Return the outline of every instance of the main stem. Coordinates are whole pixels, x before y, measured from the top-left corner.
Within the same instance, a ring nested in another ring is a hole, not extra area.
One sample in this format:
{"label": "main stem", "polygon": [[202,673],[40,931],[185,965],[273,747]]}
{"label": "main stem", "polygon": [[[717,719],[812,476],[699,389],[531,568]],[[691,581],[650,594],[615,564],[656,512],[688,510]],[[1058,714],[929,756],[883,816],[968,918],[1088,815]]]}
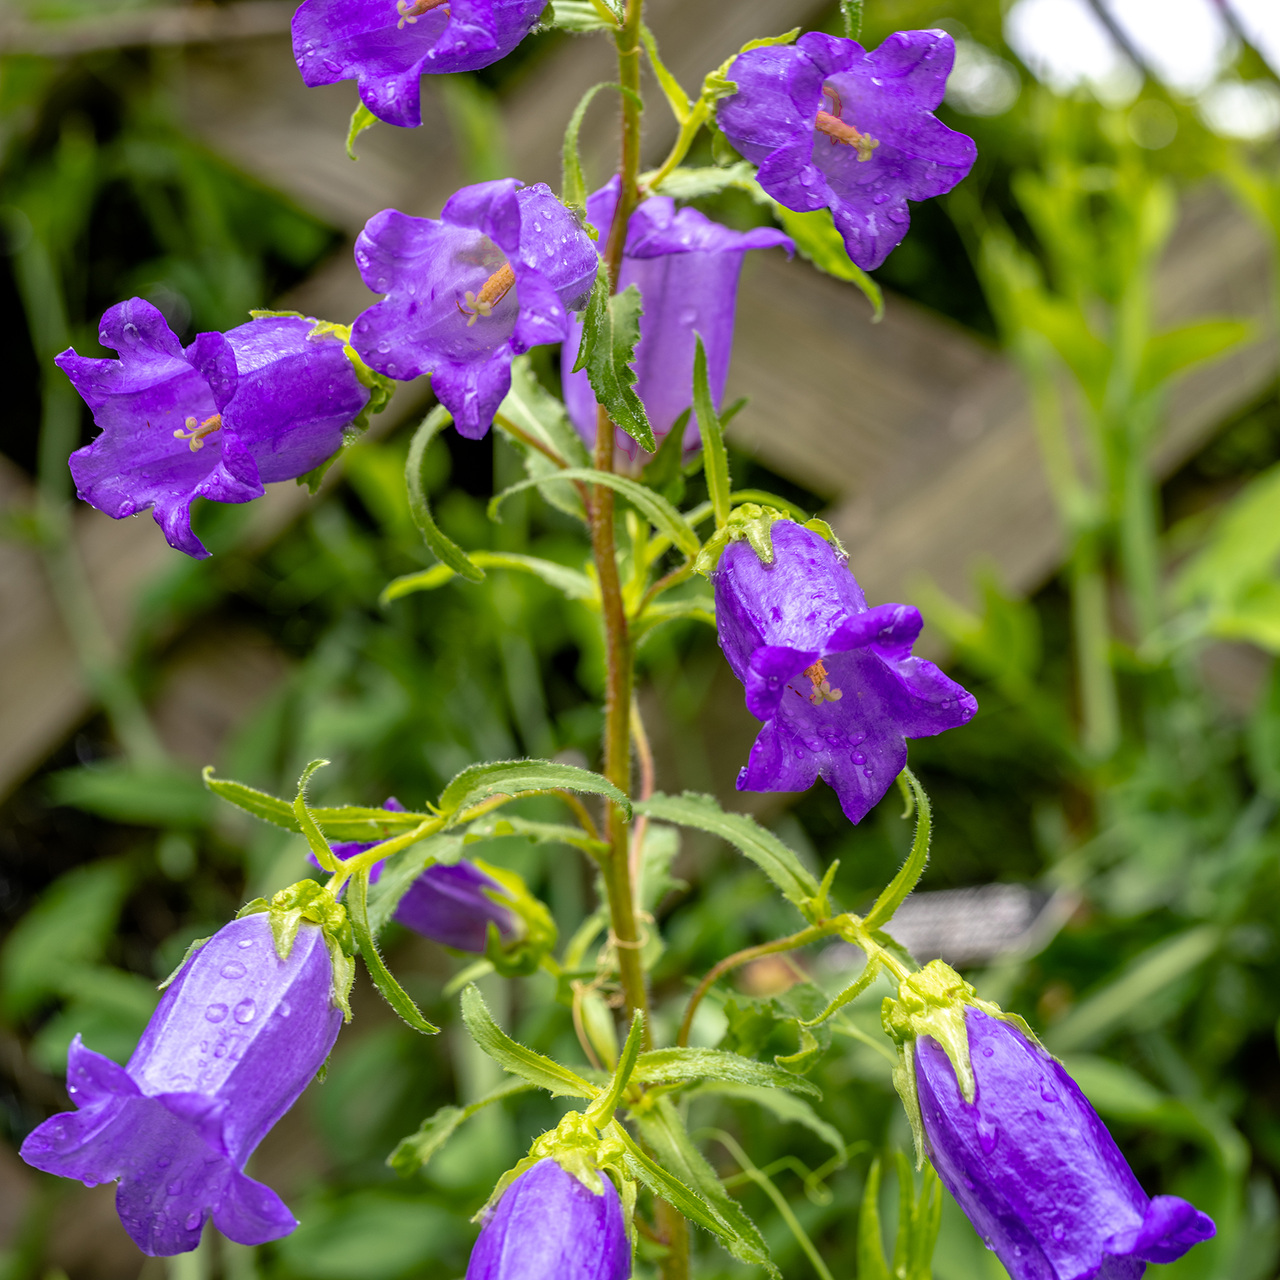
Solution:
{"label": "main stem", "polygon": [[[598,485],[592,498],[591,527],[593,553],[599,579],[605,640],[606,676],[604,748],[604,773],[621,791],[631,791],[631,711],[633,680],[632,650],[616,556],[613,490]],[[636,1009],[644,1012],[646,1044],[649,1038],[648,1002],[629,861],[629,834],[622,809],[606,800],[604,837],[610,849],[602,867],[628,1020]],[[629,218],[637,202],[640,155],[639,61],[642,0],[630,0],[625,25],[617,32],[620,83],[632,92],[622,94],[621,191],[604,252],[612,289],[616,291]],[[601,471],[614,470],[614,425],[603,407],[598,407],[594,466]]]}

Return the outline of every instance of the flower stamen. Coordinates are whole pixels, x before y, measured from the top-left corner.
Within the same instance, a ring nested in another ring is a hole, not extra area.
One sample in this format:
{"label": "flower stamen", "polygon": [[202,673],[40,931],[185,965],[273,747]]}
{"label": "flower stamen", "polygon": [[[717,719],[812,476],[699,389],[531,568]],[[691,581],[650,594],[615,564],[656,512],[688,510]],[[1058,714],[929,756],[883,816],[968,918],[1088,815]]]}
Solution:
{"label": "flower stamen", "polygon": [[820,706],[826,702],[832,702],[839,701],[843,695],[842,690],[831,688],[824,662],[820,659],[804,671],[804,675],[808,677],[812,686],[812,691],[807,699],[815,706]]}
{"label": "flower stamen", "polygon": [[415,24],[418,17],[422,16],[433,9],[447,3],[449,0],[411,0],[397,0],[396,9],[400,16],[397,26],[397,30],[402,30],[406,24]]}
{"label": "flower stamen", "polygon": [[204,437],[221,429],[222,425],[221,415],[216,413],[198,425],[195,416],[188,416],[185,420],[185,430],[179,429],[173,432],[174,438],[188,440],[191,452],[196,452],[204,447]]}
{"label": "flower stamen", "polygon": [[843,121],[842,116],[843,108],[839,93],[831,86],[823,86],[823,98],[830,100],[832,111],[821,109],[816,114],[815,128],[829,137],[833,145],[848,145],[857,148],[859,162],[868,161],[880,142]]}
{"label": "flower stamen", "polygon": [[508,262],[491,275],[482,287],[478,294],[468,290],[464,293],[464,300],[455,304],[461,313],[469,317],[467,327],[473,326],[478,318],[490,316],[494,308],[516,283],[514,270]]}

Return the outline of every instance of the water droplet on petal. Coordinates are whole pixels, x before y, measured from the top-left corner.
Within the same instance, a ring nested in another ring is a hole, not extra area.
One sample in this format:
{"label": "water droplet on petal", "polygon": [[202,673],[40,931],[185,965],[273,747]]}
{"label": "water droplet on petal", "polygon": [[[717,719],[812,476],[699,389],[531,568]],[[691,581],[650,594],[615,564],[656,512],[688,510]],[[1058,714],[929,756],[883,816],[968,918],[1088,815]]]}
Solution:
{"label": "water droplet on petal", "polygon": [[167,1168],[171,1164],[171,1160],[167,1157],[161,1157],[157,1162],[157,1167],[161,1169]]}
{"label": "water droplet on petal", "polygon": [[983,1057],[989,1058],[993,1056],[994,1052],[993,1048],[989,1047],[983,1049]]}
{"label": "water droplet on petal", "polygon": [[247,948],[254,945],[253,939],[245,938],[247,939],[241,939],[238,943],[239,948]]}
{"label": "water droplet on petal", "polygon": [[253,1020],[257,1011],[255,1002],[251,999],[245,999],[236,1005],[234,1012],[235,1019],[238,1023],[247,1024]]}
{"label": "water droplet on petal", "polygon": [[797,747],[794,753],[797,759],[803,759],[805,754],[803,747]]}
{"label": "water droplet on petal", "polygon": [[863,770],[863,776],[869,779],[873,776],[874,771],[872,768],[868,767]]}
{"label": "water droplet on petal", "polygon": [[183,1182],[180,1180],[176,1180],[168,1184],[167,1193],[172,1196],[180,1194],[183,1189]]}
{"label": "water droplet on petal", "polygon": [[214,1023],[218,1023],[225,1019],[228,1011],[227,1006],[221,1003],[213,1003],[206,1008],[205,1015],[207,1020]]}
{"label": "water droplet on petal", "polygon": [[232,961],[222,967],[221,972],[222,977],[227,979],[234,980],[241,978],[245,975],[246,969],[245,965],[237,961]]}
{"label": "water droplet on petal", "polygon": [[865,764],[866,760],[866,755],[860,752],[855,752],[852,756],[852,761],[857,765]]}
{"label": "water droplet on petal", "polygon": [[291,1013],[291,1005],[286,1001],[281,1001],[277,1009],[279,1016],[283,1018],[288,1018]]}
{"label": "water droplet on petal", "polygon": [[189,1214],[185,1220],[184,1225],[187,1230],[194,1230],[200,1225],[201,1219],[201,1215],[199,1211]]}
{"label": "water droplet on petal", "polygon": [[1062,1241],[1065,1237],[1066,1231],[1063,1223],[1056,1223],[1052,1230],[1052,1236],[1055,1241]]}
{"label": "water droplet on petal", "polygon": [[1047,1102],[1057,1102],[1057,1097],[1056,1092],[1049,1086],[1048,1082],[1042,1080],[1040,1084],[1040,1097]]}
{"label": "water droplet on petal", "polygon": [[979,1119],[977,1129],[980,1144],[984,1153],[989,1155],[994,1151],[999,1139],[999,1130],[995,1124],[985,1119]]}

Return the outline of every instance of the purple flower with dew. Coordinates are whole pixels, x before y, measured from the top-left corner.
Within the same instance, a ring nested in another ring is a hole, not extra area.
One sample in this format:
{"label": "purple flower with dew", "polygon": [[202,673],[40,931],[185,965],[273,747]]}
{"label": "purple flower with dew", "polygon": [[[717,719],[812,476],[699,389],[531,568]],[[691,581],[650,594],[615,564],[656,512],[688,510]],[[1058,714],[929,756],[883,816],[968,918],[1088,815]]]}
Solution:
{"label": "purple flower with dew", "polygon": [[55,359],[90,408],[101,433],[91,444],[71,454],[70,465],[80,499],[118,520],[150,508],[171,546],[199,559],[209,554],[191,529],[190,506],[196,496],[234,504],[262,496],[265,483],[296,478],[315,468],[342,447],[343,431],[369,403],[370,393],[346,354],[342,338],[304,318],[262,317],[224,333],[202,333],[184,350],[156,307],[138,297],[110,308],[102,318],[99,341],[119,352],[119,359],[83,357],[68,349]]}
{"label": "purple flower with dew", "polygon": [[735,148],[759,167],[757,178],[764,190],[782,205],[802,213],[830,207],[851,259],[865,269],[877,268],[904,237],[909,225],[907,202],[945,194],[969,173],[977,154],[973,140],[944,126],[932,113],[942,101],[954,57],[954,40],[942,30],[897,32],[870,54],[854,41],[811,31],[791,46],[771,46],[748,51],[734,60],[729,72],[739,91],[718,104],[718,124]]}
{"label": "purple flower with dew", "polygon": [[127,1065],[123,1067],[73,1041],[68,1056],[67,1089],[78,1110],[53,1116],[29,1134],[20,1151],[24,1161],[40,1170],[93,1185],[118,1180],[117,1209],[125,1230],[146,1255],[165,1256],[195,1249],[208,1217],[228,1239],[254,1245],[285,1236],[298,1224],[274,1191],[242,1173],[249,1155],[315,1076],[334,1044],[343,1016],[331,998],[333,974],[326,938],[318,926],[303,922],[287,960],[280,960],[265,913],[231,921],[190,958],[166,992]]}
{"label": "purple flower with dew", "polygon": [[[515,914],[490,895],[503,893],[503,886],[470,862],[461,861],[453,865],[432,865],[419,875],[397,906],[392,919],[422,936],[457,950],[479,953],[485,952],[489,925],[494,923],[504,943],[513,939],[518,932]],[[372,848],[375,842],[337,842],[330,847],[339,858],[346,859]],[[395,812],[404,812],[404,806],[394,797],[390,797],[382,807]],[[370,883],[377,883],[385,863],[378,861],[371,870]],[[318,867],[319,861],[311,854],[311,862]]]}
{"label": "purple flower with dew", "polygon": [[[738,281],[746,251],[781,246],[791,253],[795,246],[784,233],[767,226],[740,233],[714,222],[693,207],[677,209],[669,197],[653,197],[641,203],[630,219],[619,280],[619,290],[636,283],[642,295],[641,335],[633,365],[638,377],[636,388],[659,443],[692,402],[696,334],[701,334],[706,351],[711,395],[718,409],[729,372]],[[596,401],[585,370],[573,373],[583,327],[579,318],[562,350],[562,375],[565,401],[572,423],[589,444],[595,443]],[[588,220],[605,233],[612,222],[620,182],[616,176],[588,199]],[[699,445],[697,416],[691,415],[684,433],[684,448],[689,452]],[[633,459],[641,451],[634,440],[619,429],[616,433],[617,446]]]}
{"label": "purple flower with dew", "polygon": [[569,312],[583,304],[595,278],[599,258],[591,240],[545,184],[522,187],[516,179],[501,179],[460,189],[446,202],[439,220],[411,217],[390,209],[373,216],[358,238],[354,256],[367,287],[388,297],[359,315],[352,328],[354,347],[372,368],[395,379],[408,380],[430,372],[435,395],[448,408],[461,435],[474,439],[483,438],[511,384],[511,358],[541,344],[563,341],[570,332]]}
{"label": "purple flower with dew", "polygon": [[822,536],[788,519],[772,524],[773,562],[765,565],[746,541],[730,541],[713,572],[719,642],[734,672],[745,685],[747,709],[764,723],[736,784],[740,791],[801,791],[822,776],[835,790],[845,813],[855,824],[880,800],[906,763],[906,739],[931,736],[966,723],[976,713],[976,699],[931,663],[910,654],[922,624],[917,609],[897,603],[869,607],[844,559]]}
{"label": "purple flower with dew", "polygon": [[360,98],[369,111],[387,123],[404,127],[421,125],[420,75],[476,71],[506,56],[527,35],[546,6],[541,0],[305,0],[292,19],[293,51],[304,82],[311,87],[357,78]]}
{"label": "purple flower with dew", "polygon": [[532,1166],[511,1183],[488,1218],[473,1249],[465,1280],[626,1280],[631,1274],[631,1249],[618,1193],[607,1173],[598,1174],[603,1190],[598,1194],[550,1157]]}
{"label": "purple flower with dew", "polygon": [[1212,1220],[1179,1197],[1146,1196],[1104,1124],[1065,1069],[1010,1024],[973,1007],[965,1009],[965,1026],[976,1087],[972,1104],[963,1099],[951,1061],[936,1039],[923,1034],[914,1043],[917,1091],[929,1157],[945,1185],[1014,1280],[1137,1280],[1148,1263],[1170,1263],[1216,1232]]}

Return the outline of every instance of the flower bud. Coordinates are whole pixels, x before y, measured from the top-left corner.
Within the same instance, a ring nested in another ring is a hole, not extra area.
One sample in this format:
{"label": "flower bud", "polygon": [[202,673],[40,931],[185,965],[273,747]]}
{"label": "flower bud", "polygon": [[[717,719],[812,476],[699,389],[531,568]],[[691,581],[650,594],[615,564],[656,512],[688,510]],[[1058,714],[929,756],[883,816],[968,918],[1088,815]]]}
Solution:
{"label": "flower bud", "polygon": [[77,1035],[68,1054],[67,1088],[78,1110],[53,1116],[29,1134],[20,1151],[24,1160],[40,1170],[93,1185],[118,1180],[117,1210],[126,1231],[144,1253],[161,1257],[195,1249],[207,1218],[230,1240],[255,1245],[286,1235],[298,1224],[274,1191],[242,1173],[246,1161],[268,1130],[282,1117],[325,1062],[343,1018],[332,999],[333,969],[323,929],[304,921],[286,960],[278,955],[266,913],[234,919],[190,957],[167,990],[125,1068],[83,1046]]}
{"label": "flower bud", "polygon": [[551,1158],[544,1158],[515,1179],[502,1195],[485,1224],[471,1254],[465,1280],[626,1280],[631,1274],[631,1250],[619,1195],[609,1175],[597,1173],[602,1189],[597,1193]]}

